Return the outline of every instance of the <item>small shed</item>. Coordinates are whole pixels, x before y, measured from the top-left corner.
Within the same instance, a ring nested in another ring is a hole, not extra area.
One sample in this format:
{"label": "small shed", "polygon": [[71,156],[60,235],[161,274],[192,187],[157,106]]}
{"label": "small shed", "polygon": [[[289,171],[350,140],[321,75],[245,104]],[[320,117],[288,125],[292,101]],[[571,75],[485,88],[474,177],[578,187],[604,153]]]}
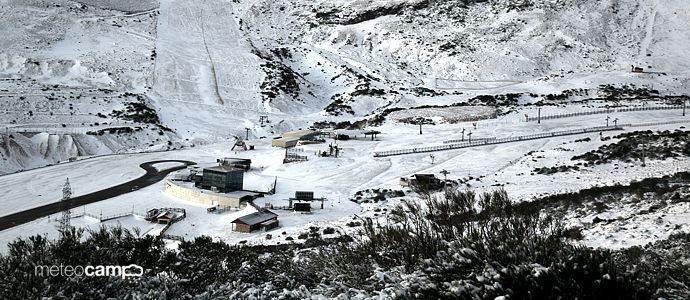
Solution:
{"label": "small shed", "polygon": [[309,202],[296,202],[294,203],[293,204],[293,210],[296,212],[311,212],[311,203]]}
{"label": "small shed", "polygon": [[254,213],[238,218],[231,222],[233,225],[233,230],[238,232],[249,233],[261,229],[265,230],[269,230],[278,227],[279,224],[277,218],[278,215],[263,207],[262,209]]}
{"label": "small shed", "polygon": [[167,212],[163,212],[160,214],[155,218],[155,222],[159,224],[170,224],[174,221],[175,217],[174,213],[165,211]]}
{"label": "small shed", "polygon": [[434,174],[415,174],[408,177],[404,177],[400,178],[400,187],[423,186],[432,186],[438,183],[439,181]]}

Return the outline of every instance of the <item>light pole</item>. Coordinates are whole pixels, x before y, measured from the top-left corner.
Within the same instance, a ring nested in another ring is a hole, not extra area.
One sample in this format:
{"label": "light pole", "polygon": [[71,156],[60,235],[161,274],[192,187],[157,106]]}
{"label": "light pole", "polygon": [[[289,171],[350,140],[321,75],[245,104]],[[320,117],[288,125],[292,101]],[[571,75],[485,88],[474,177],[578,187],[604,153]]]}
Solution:
{"label": "light pole", "polygon": [[539,107],[538,110],[538,124],[542,123],[541,122],[541,107]]}
{"label": "light pole", "polygon": [[471,138],[472,134],[471,130],[468,134],[468,140],[471,144]]}
{"label": "light pole", "polygon": [[463,128],[461,133],[462,133],[461,141],[464,141],[465,129]]}
{"label": "light pole", "polygon": [[618,118],[615,118],[613,122],[614,122],[614,127],[618,128],[617,127],[617,124]]}
{"label": "light pole", "polygon": [[610,116],[607,116],[606,119],[606,127],[610,126],[609,125],[609,122]]}

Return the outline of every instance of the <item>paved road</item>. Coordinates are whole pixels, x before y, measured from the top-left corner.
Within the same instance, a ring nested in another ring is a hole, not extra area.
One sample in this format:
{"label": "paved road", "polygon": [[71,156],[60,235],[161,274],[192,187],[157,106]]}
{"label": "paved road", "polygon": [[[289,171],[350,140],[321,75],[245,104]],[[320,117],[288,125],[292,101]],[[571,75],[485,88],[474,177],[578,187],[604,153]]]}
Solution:
{"label": "paved road", "polygon": [[[170,173],[174,171],[186,168],[187,166],[196,164],[195,162],[180,160],[162,160],[146,162],[140,165],[147,173],[138,178],[106,189],[84,195],[71,198],[67,203],[70,208],[74,208],[108,199],[134,191],[151,185],[162,180]],[[0,231],[14,227],[25,223],[63,211],[66,203],[59,201],[9,215],[0,217]],[[152,165],[159,163],[165,163],[167,162],[177,162],[185,164],[183,165],[159,171]]]}

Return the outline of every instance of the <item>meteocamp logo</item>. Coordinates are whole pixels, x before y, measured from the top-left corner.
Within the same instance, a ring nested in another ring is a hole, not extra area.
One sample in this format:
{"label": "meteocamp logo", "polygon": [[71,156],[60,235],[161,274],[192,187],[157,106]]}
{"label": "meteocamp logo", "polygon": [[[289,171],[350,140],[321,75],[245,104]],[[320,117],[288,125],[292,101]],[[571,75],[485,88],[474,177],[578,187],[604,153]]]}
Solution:
{"label": "meteocamp logo", "polygon": [[43,277],[78,277],[82,276],[93,277],[120,277],[123,279],[130,277],[138,277],[143,276],[143,267],[133,264],[127,266],[101,265],[74,266],[73,265],[48,265],[35,266],[35,275]]}

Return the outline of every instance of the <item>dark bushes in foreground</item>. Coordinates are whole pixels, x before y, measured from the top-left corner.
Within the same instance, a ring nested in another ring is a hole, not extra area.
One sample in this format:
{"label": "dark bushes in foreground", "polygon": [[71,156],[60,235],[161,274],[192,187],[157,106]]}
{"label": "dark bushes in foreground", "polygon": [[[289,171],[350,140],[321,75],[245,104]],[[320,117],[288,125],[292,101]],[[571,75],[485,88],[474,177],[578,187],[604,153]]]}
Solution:
{"label": "dark bushes in foreground", "polygon": [[[166,250],[161,240],[117,228],[92,232],[86,236],[77,230],[66,231],[58,241],[49,241],[39,236],[15,241],[9,245],[9,253],[0,258],[0,299],[51,297],[55,299],[89,299],[104,298],[133,299],[188,298],[205,299],[250,298],[267,299],[271,298],[300,299],[321,295],[329,297],[388,297],[400,299],[493,299],[504,295],[508,299],[618,299],[687,298],[690,294],[687,284],[690,279],[687,263],[689,257],[690,235],[677,235],[653,245],[616,251],[585,248],[568,242],[564,237],[570,235],[557,221],[512,204],[504,190],[478,195],[469,192],[449,192],[442,196],[423,195],[418,201],[409,201],[389,211],[387,220],[363,220],[362,232],[357,241],[343,239],[326,241],[318,237],[309,237],[305,243],[273,246],[232,246],[204,237],[182,243],[176,251]],[[142,278],[37,277],[34,273],[34,265],[63,264],[104,264],[124,265],[133,263],[143,266],[146,271]]]}

